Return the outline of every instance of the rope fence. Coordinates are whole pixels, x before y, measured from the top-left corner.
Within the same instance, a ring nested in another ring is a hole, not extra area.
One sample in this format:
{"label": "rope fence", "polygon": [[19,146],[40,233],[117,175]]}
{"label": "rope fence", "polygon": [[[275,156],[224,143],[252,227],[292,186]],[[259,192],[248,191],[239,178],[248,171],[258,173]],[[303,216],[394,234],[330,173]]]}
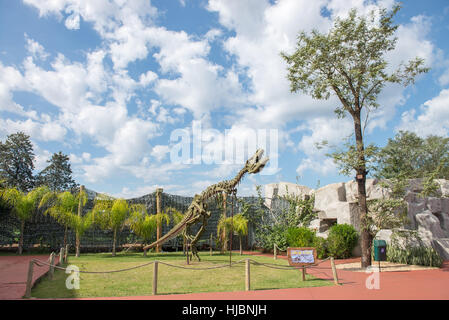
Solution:
{"label": "rope fence", "polygon": [[[233,262],[221,265],[210,267],[187,267],[156,260],[136,266],[116,270],[104,271],[93,271],[81,270],[75,271],[71,269],[70,270],[76,273],[95,274],[105,274],[123,272],[145,267],[153,264],[153,283],[152,294],[157,295],[158,269],[158,265],[161,264],[169,267],[190,270],[209,270],[229,267],[245,262],[245,290],[250,292],[250,267],[251,263],[257,266],[261,266],[273,269],[286,270],[303,270],[303,281],[305,281],[305,270],[310,268],[317,269],[329,269],[329,267],[316,267],[327,260],[331,260],[331,268],[333,273],[334,283],[338,285],[338,277],[333,257],[329,257],[315,264],[301,267],[293,266],[283,266],[278,264],[268,263],[262,263],[250,258],[243,259]],[[34,265],[39,267],[48,266],[49,270],[47,273],[51,281],[53,279],[54,271],[55,269],[67,271],[67,268],[61,266],[68,261],[66,248],[61,248],[59,253],[60,259],[56,265],[54,262],[55,256],[55,252],[51,253],[46,262],[38,259],[33,259],[29,262],[29,266],[27,278],[25,298],[30,298],[33,281],[32,282]]]}

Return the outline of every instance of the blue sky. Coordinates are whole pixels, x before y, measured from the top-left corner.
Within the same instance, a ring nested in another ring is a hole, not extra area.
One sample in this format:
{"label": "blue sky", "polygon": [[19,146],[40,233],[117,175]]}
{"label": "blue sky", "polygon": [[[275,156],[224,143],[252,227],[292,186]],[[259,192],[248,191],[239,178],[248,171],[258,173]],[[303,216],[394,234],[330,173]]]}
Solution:
{"label": "blue sky", "polygon": [[[247,177],[238,190],[241,195],[254,194],[254,185],[283,181],[295,182],[312,187],[352,179],[339,175],[333,161],[325,157],[326,150],[317,150],[314,144],[323,140],[338,144],[353,131],[351,120],[336,120],[333,110],[338,103],[335,98],[320,102],[300,93],[290,94],[285,64],[278,53],[293,51],[298,30],[327,32],[336,17],[344,17],[352,6],[365,13],[378,6],[391,8],[396,1],[330,0],[287,0],[277,1],[255,0],[170,0],[136,1],[26,0],[20,1],[0,0],[0,140],[19,130],[31,135],[36,155],[36,171],[43,169],[52,153],[60,151],[70,156],[76,181],[94,190],[128,198],[152,192],[158,186],[173,194],[192,195],[210,184],[232,177],[242,165],[237,163],[207,164],[207,157],[199,164],[174,163],[169,155],[177,141],[170,141],[170,136],[181,129],[190,132],[194,123],[200,123],[205,137],[214,137],[202,143],[204,153],[219,154],[227,147],[222,143],[226,130],[235,140],[244,141],[256,130],[278,130],[277,167],[261,175]],[[449,127],[449,4],[446,0],[418,1],[406,1],[396,17],[398,44],[388,58],[392,67],[416,56],[424,58],[431,71],[417,79],[416,84],[407,88],[387,86],[379,97],[381,108],[371,115],[365,134],[366,141],[382,146],[400,130],[411,130],[422,136],[433,134],[447,136]]]}

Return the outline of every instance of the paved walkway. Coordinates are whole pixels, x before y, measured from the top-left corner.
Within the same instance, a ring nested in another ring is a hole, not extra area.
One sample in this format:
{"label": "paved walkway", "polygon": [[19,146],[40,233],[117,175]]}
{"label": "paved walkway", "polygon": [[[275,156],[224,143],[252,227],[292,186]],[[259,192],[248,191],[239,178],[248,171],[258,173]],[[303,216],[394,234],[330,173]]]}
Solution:
{"label": "paved walkway", "polygon": [[[20,299],[24,296],[26,288],[26,283],[29,265],[29,262],[33,259],[37,259],[42,261],[46,261],[49,259],[49,255],[28,255],[18,256],[15,255],[11,256],[0,256],[0,300],[11,299]],[[50,267],[46,266],[40,266],[34,265],[33,270],[33,283],[46,273]],[[59,262],[59,256],[55,256],[55,263]]]}

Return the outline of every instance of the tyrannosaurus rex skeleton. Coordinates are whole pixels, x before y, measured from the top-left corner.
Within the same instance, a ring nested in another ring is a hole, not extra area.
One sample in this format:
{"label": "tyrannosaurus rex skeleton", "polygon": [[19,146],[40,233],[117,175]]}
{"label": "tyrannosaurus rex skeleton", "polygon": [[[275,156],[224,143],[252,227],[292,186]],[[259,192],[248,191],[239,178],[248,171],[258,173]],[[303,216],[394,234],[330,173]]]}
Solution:
{"label": "tyrannosaurus rex skeleton", "polygon": [[[211,217],[211,212],[207,210],[207,201],[212,198],[221,194],[225,193],[229,194],[234,191],[236,187],[246,173],[254,174],[260,172],[268,161],[268,157],[261,159],[264,152],[263,149],[258,149],[254,155],[246,161],[245,165],[234,178],[230,180],[226,180],[210,186],[204,190],[201,194],[196,194],[185,215],[181,222],[179,223],[157,241],[143,248],[147,250],[172,239],[182,232],[191,242],[192,253],[200,260],[199,256],[197,252],[196,244],[204,231],[207,224],[207,220]],[[188,234],[189,227],[198,222],[201,222],[202,224],[198,232],[193,236]]]}

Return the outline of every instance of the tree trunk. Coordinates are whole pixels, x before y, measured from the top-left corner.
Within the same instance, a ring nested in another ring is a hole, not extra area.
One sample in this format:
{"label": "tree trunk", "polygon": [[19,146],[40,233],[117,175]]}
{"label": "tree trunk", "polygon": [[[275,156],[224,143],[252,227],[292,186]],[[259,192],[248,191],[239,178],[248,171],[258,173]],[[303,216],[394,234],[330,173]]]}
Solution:
{"label": "tree trunk", "polygon": [[65,228],[64,237],[64,242],[63,247],[65,248],[67,244],[67,237],[68,231],[68,227],[66,224]]}
{"label": "tree trunk", "polygon": [[80,236],[78,230],[76,233],[76,257],[80,257]]}
{"label": "tree trunk", "polygon": [[[161,188],[157,188],[156,191],[156,212],[157,214],[161,214],[161,195],[163,191],[163,189]],[[158,221],[161,219],[157,219],[157,231],[156,240],[158,241],[162,235],[162,221]],[[161,244],[157,244],[156,249],[156,251],[157,253],[161,252]]]}
{"label": "tree trunk", "polygon": [[24,234],[24,229],[25,221],[22,220],[21,223],[21,229],[19,243],[18,249],[18,253],[20,256],[23,252],[23,248]]}
{"label": "tree trunk", "polygon": [[240,243],[240,255],[242,255],[242,236],[239,236],[239,241],[240,239],[239,243],[240,241],[239,245]]}
{"label": "tree trunk", "polygon": [[356,169],[356,178],[358,190],[358,203],[360,215],[361,237],[361,249],[362,253],[361,262],[361,267],[366,268],[371,265],[371,248],[370,239],[371,237],[368,229],[367,218],[366,186],[366,160],[364,156],[364,147],[360,117],[360,110],[353,115],[358,160],[359,165]]}
{"label": "tree trunk", "polygon": [[[81,217],[82,215],[82,205],[83,207],[82,200],[82,194],[84,190],[84,186],[82,184],[80,187],[79,197],[78,210],[78,217]],[[78,230],[76,233],[76,257],[80,257],[80,235]]]}
{"label": "tree trunk", "polygon": [[116,229],[114,229],[113,236],[113,245],[112,252],[112,256],[116,256]]}

